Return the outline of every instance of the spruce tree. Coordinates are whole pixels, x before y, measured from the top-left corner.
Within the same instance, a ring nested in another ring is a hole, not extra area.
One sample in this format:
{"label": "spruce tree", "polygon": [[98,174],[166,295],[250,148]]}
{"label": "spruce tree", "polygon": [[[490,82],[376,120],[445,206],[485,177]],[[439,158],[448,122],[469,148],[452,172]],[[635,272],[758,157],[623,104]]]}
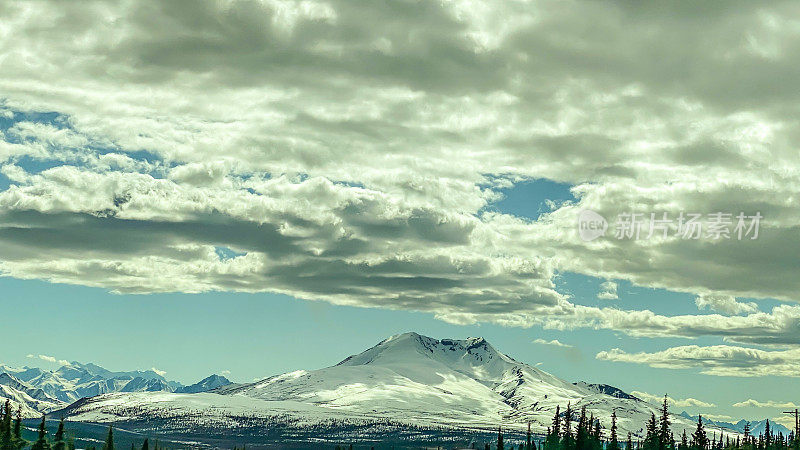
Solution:
{"label": "spruce tree", "polygon": [[545,446],[547,450],[557,450],[560,444],[561,424],[560,411],[560,407],[557,405],[556,409],[552,423],[552,428],[548,432],[545,442]]}
{"label": "spruce tree", "polygon": [[565,450],[575,450],[574,440],[571,432],[571,425],[572,413],[571,404],[568,402],[567,408],[565,412],[564,424],[563,437],[561,443],[561,448]]}
{"label": "spruce tree", "polygon": [[10,400],[6,399],[5,403],[0,410],[0,446],[4,449],[12,449],[12,435],[11,418],[12,416]]}
{"label": "spruce tree", "polygon": [[617,434],[617,418],[615,410],[612,413],[611,418],[610,441],[608,445],[607,450],[620,450],[619,445]]}
{"label": "spruce tree", "polygon": [[[149,450],[149,443],[148,439],[145,439],[143,444],[142,446],[142,450]],[[337,450],[339,449],[339,446],[336,446]]]}
{"label": "spruce tree", "polygon": [[594,423],[593,440],[594,438],[593,446],[598,446],[594,444],[598,444],[602,437],[601,434],[601,428],[600,421],[595,419]]}
{"label": "spruce tree", "polygon": [[16,419],[14,425],[14,429],[13,433],[15,440],[20,441],[22,440],[21,433],[21,421],[22,423],[21,412],[22,408],[20,406],[17,410],[17,414]]}
{"label": "spruce tree", "polygon": [[692,435],[692,447],[696,449],[705,450],[708,446],[708,439],[706,433],[704,429],[701,414],[698,419],[697,427],[695,431]]}
{"label": "spruce tree", "polygon": [[669,418],[668,405],[668,398],[665,393],[659,421],[658,440],[658,450],[664,450],[671,446],[670,425],[671,423]]}
{"label": "spruce tree", "polygon": [[767,419],[765,424],[764,439],[764,444],[765,448],[769,448],[771,444],[772,438],[772,437],[769,420]]}
{"label": "spruce tree", "polygon": [[529,421],[528,423],[526,437],[526,441],[525,450],[532,450],[531,429],[531,425]]}
{"label": "spruce tree", "polygon": [[501,428],[502,427],[498,427],[497,447],[497,450],[504,450],[503,435]]}
{"label": "spruce tree", "polygon": [[628,432],[627,437],[626,446],[626,450],[633,450],[632,436],[630,432]]}
{"label": "spruce tree", "polygon": [[53,450],[66,450],[67,445],[64,439],[64,422],[62,417],[60,422],[56,433],[54,436]]}
{"label": "spruce tree", "polygon": [[659,441],[658,436],[657,424],[655,415],[651,412],[651,417],[647,423],[646,428],[646,432],[644,444],[645,450],[657,450]]}
{"label": "spruce tree", "polygon": [[49,443],[46,438],[45,417],[43,414],[39,428],[38,434],[38,438],[31,448],[31,450],[50,450],[51,448]]}
{"label": "spruce tree", "polygon": [[589,450],[588,441],[588,425],[587,421],[585,405],[581,407],[581,411],[578,422],[576,430],[575,439],[575,450]]}
{"label": "spruce tree", "polygon": [[107,436],[105,443],[103,447],[103,450],[113,450],[115,449],[114,445],[113,432],[113,427],[109,425],[109,428]]}

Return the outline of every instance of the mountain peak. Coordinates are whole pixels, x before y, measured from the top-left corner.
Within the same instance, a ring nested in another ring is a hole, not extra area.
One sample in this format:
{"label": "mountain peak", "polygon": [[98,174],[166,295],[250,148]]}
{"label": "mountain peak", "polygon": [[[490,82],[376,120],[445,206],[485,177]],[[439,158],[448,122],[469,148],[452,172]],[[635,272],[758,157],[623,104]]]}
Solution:
{"label": "mountain peak", "polygon": [[182,393],[197,393],[210,391],[214,389],[232,384],[232,382],[225,377],[217,374],[213,374],[194,384],[179,389],[175,392]]}
{"label": "mountain peak", "polygon": [[412,371],[429,372],[443,366],[476,379],[498,375],[508,370],[519,363],[496,350],[484,338],[474,337],[463,339],[455,339],[449,338],[437,339],[411,332],[390,336],[371,348],[359,354],[350,356],[336,366],[367,366],[388,368],[398,373],[408,373]]}

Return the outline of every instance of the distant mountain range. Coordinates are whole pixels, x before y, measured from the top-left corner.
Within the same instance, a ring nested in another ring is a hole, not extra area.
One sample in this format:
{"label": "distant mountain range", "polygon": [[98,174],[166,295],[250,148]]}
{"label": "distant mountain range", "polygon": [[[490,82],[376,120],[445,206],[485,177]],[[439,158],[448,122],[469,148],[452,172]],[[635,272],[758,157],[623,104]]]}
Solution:
{"label": "distant mountain range", "polygon": [[[543,433],[550,424],[556,408],[572,404],[576,419],[581,406],[601,422],[603,427],[609,428],[612,411],[616,411],[620,433],[640,436],[652,412],[658,414],[658,407],[609,385],[568,382],[503,354],[482,338],[438,340],[412,332],[390,337],[364,352],[349,357],[334,366],[312,371],[300,370],[270,377],[248,384],[233,384],[198,394],[136,392],[107,394],[77,402],[59,412],[73,421],[113,422],[132,430],[154,426],[175,431],[191,422],[192,436],[172,434],[172,438],[197,439],[203,434],[219,436],[228,429],[252,431],[254,441],[268,424],[271,433],[294,439],[311,429],[309,440],[327,434],[318,430],[329,426],[326,433],[341,437],[351,433],[362,439],[370,437],[383,441],[390,431],[414,429],[419,434],[445,429],[495,431],[499,424],[510,431],[523,432],[530,422],[534,432]],[[692,421],[676,415],[672,420],[676,434],[695,428]]]}
{"label": "distant mountain range", "polygon": [[[393,336],[333,366],[317,370],[302,370],[271,376],[252,383],[234,384],[224,377],[215,374],[191,386],[183,386],[152,371],[112,372],[93,364],[71,363],[53,371],[25,367],[17,369],[0,366],[0,395],[22,405],[28,418],[46,411],[74,422],[113,423],[128,430],[146,432],[157,430],[164,438],[202,441],[206,435],[221,439],[234,431],[238,443],[257,443],[267,439],[319,440],[322,436],[383,440],[389,435],[426,436],[451,430],[459,436],[468,433],[494,433],[500,424],[512,433],[522,433],[530,422],[534,432],[543,433],[550,424],[556,407],[571,404],[576,417],[582,406],[608,430],[612,411],[617,413],[620,436],[631,432],[635,439],[642,436],[647,419],[660,408],[608,384],[571,383],[499,352],[483,338],[455,339],[436,339],[412,333]],[[744,421],[733,423],[706,421],[708,432],[733,436],[743,432]],[[672,416],[672,428],[676,435],[695,428],[696,418],[685,413]],[[763,431],[763,421],[750,423],[753,435]],[[776,423],[773,430],[789,432]]]}
{"label": "distant mountain range", "polygon": [[73,362],[62,366],[55,370],[48,370],[32,367],[17,368],[0,365],[0,398],[9,398],[15,407],[22,406],[25,417],[36,417],[42,413],[62,408],[80,399],[115,392],[183,392],[196,393],[230,384],[226,378],[218,375],[213,375],[191,386],[184,386],[180,383],[167,380],[153,370],[139,371],[115,372],[91,363]]}
{"label": "distant mountain range", "polygon": [[[739,433],[744,433],[745,430],[745,426],[749,424],[750,432],[749,430],[750,435],[755,436],[761,435],[765,432],[767,419],[756,421],[752,421],[740,420],[735,423],[710,420],[704,417],[703,422],[711,425],[733,430]],[[783,425],[774,421],[770,421],[770,429],[773,434],[783,433],[785,437],[792,431]],[[690,415],[685,411],[680,414],[683,417],[696,422],[699,417]]]}

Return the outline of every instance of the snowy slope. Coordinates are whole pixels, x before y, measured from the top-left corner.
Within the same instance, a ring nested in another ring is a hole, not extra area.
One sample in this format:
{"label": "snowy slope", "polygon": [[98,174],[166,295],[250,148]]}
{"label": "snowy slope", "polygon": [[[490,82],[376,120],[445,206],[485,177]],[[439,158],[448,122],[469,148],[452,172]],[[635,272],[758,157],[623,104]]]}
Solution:
{"label": "snowy slope", "polygon": [[[499,425],[523,430],[529,421],[536,432],[545,432],[557,405],[563,408],[569,401],[577,411],[583,405],[608,428],[612,410],[617,411],[621,433],[631,432],[637,436],[652,412],[658,408],[608,385],[573,384],[502,354],[481,338],[438,340],[410,332],[388,338],[370,349],[346,359],[335,366],[311,371],[297,371],[271,377],[254,383],[221,387],[208,394],[108,394],[73,405],[67,410],[73,420],[98,421],[133,421],[160,418],[196,417],[198,411],[204,411],[202,420],[239,423],[254,417],[288,416],[307,424],[328,420],[389,420],[425,427],[458,427],[494,429]],[[677,434],[693,428],[693,423],[685,418],[673,415],[673,428]]]}
{"label": "snowy slope", "polygon": [[217,374],[213,374],[197,383],[174,390],[177,393],[195,393],[206,392],[225,386],[231,385],[233,383],[225,377]]}
{"label": "snowy slope", "polygon": [[43,390],[33,387],[6,373],[0,373],[0,402],[5,403],[6,399],[10,400],[12,409],[16,413],[18,408],[22,407],[22,416],[26,418],[39,417],[41,413],[61,408],[63,408],[66,404],[46,394]]}
{"label": "snowy slope", "polygon": [[[29,367],[17,368],[0,365],[0,374],[7,374],[31,387],[39,389],[49,396],[61,402],[71,403],[81,398],[94,396],[107,393],[123,391],[127,392],[144,391],[170,391],[183,386],[179,383],[167,380],[162,376],[151,370],[141,371],[113,372],[92,363],[84,364],[77,362],[72,362],[52,371]],[[0,385],[5,385],[1,379]]]}

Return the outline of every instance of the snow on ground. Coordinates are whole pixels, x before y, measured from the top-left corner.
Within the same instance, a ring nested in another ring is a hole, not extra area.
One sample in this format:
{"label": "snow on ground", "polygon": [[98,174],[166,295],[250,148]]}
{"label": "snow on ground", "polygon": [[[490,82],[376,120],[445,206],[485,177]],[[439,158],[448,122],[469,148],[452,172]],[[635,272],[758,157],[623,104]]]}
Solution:
{"label": "snow on ground", "polygon": [[[255,419],[283,418],[291,421],[294,426],[339,420],[372,421],[386,420],[426,427],[456,427],[494,429],[500,425],[524,431],[530,421],[534,432],[543,433],[551,422],[556,406],[565,407],[569,401],[576,413],[582,405],[608,429],[612,410],[617,412],[621,437],[629,431],[635,436],[640,436],[644,425],[654,411],[658,415],[658,407],[619,392],[609,396],[603,389],[583,383],[573,384],[502,354],[481,338],[436,340],[412,332],[392,337],[361,353],[350,357],[335,366],[313,371],[297,371],[267,378],[250,384],[222,387],[210,393],[186,394],[157,392],[113,393],[78,402],[67,409],[71,420],[98,422],[144,421],[153,419],[179,421],[191,420],[193,424],[216,428],[241,426]],[[673,415],[673,430],[677,436],[685,429],[690,433],[695,425],[685,418]],[[611,393],[616,388],[604,387]]]}

